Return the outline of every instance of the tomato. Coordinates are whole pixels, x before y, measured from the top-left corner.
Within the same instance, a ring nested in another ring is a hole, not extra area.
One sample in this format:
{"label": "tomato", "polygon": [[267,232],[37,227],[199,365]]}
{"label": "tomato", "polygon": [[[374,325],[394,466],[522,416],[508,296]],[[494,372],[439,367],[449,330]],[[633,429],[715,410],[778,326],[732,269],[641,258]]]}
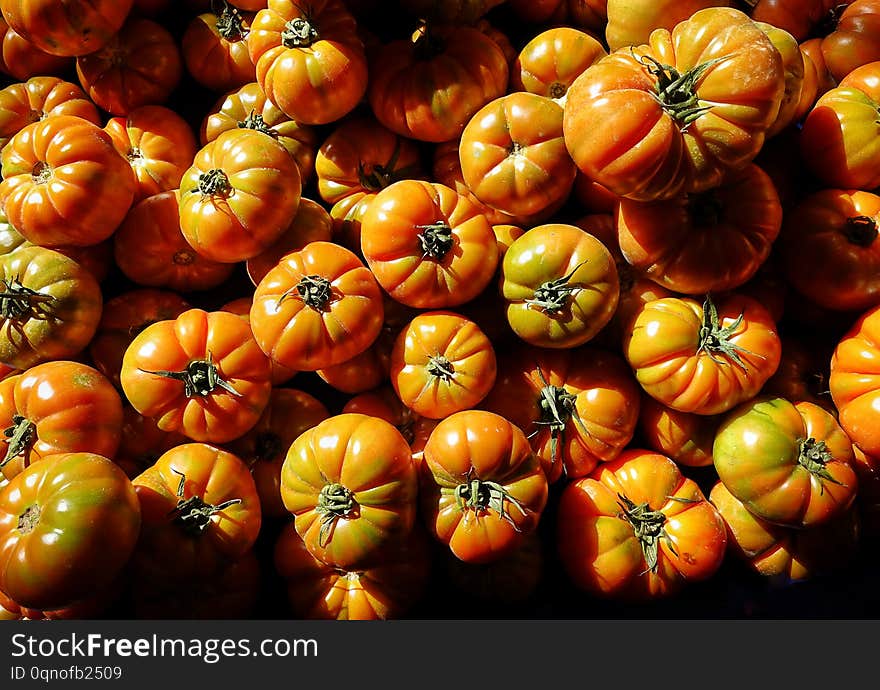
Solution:
{"label": "tomato", "polygon": [[0,380],[0,425],[4,430],[4,436],[0,441],[0,450],[4,453],[0,466],[5,477],[12,478],[34,463],[59,453],[86,452],[113,458],[120,444],[123,417],[121,396],[106,377],[93,367],[73,361],[55,360],[35,365],[18,374]]}
{"label": "tomato", "polygon": [[229,129],[243,128],[256,129],[278,140],[293,157],[299,167],[303,186],[313,178],[317,139],[317,134],[314,128],[291,119],[267,99],[257,82],[253,81],[220,97],[202,121],[199,134],[202,146],[217,138],[220,133]]}
{"label": "tomato", "polygon": [[179,194],[180,227],[188,243],[205,258],[225,263],[235,263],[256,256],[277,240],[288,226],[300,203],[302,185],[298,166],[285,148],[270,136],[255,130],[242,128],[223,132],[199,150],[192,164],[184,173],[180,183]]}
{"label": "tomato", "polygon": [[281,469],[288,450],[299,435],[328,418],[330,414],[325,404],[306,391],[290,388],[273,388],[269,402],[259,420],[250,430],[227,446],[230,451],[250,466],[260,500],[262,513],[265,517],[280,518],[289,516],[281,498]]}
{"label": "tomato", "polygon": [[131,558],[141,528],[141,510],[131,482],[120,468],[104,456],[86,452],[61,453],[50,460],[31,464],[0,490],[0,589],[20,606],[39,609],[60,609],[92,595],[113,582]]}
{"label": "tomato", "polygon": [[134,171],[138,184],[135,201],[162,192],[177,189],[184,172],[191,165],[197,150],[196,138],[188,122],[174,110],[160,105],[145,105],[131,110],[126,117],[110,118],[104,128],[110,135],[118,152],[128,160]]}
{"label": "tomato", "polygon": [[[789,32],[799,41],[807,39],[809,35],[817,31],[821,31],[822,27],[832,22],[837,14],[842,3],[838,0],[758,0],[752,4],[751,15],[754,20],[768,23],[781,28]],[[845,1],[844,5],[849,3]]]}
{"label": "tomato", "polygon": [[154,464],[163,453],[173,447],[191,441],[181,434],[174,432],[167,432],[160,429],[153,418],[145,417],[135,410],[128,402],[124,400],[122,431],[118,452],[113,459],[126,473],[132,480],[146,469]]}
{"label": "tomato", "polygon": [[513,215],[530,215],[557,207],[567,199],[574,181],[576,168],[566,148],[562,130],[563,109],[549,97],[523,92],[514,92],[492,100],[477,111],[465,126],[459,141],[459,154],[464,182],[479,200],[489,206]]}
{"label": "tomato", "polygon": [[607,54],[607,50],[597,38],[590,34],[569,26],[556,26],[540,32],[529,40],[517,55],[516,61],[511,69],[509,86],[511,91],[525,91],[551,98],[562,104],[572,82],[584,71],[601,57]]}
{"label": "tomato", "polygon": [[516,17],[527,23],[538,24],[561,24],[567,22],[578,28],[601,34],[607,23],[607,0],[507,0],[507,4]]}
{"label": "tomato", "polygon": [[511,244],[504,256],[501,267],[500,287],[509,324],[518,337],[530,344],[541,347],[566,348],[582,345],[592,339],[612,318],[619,300],[619,282],[616,266],[609,250],[594,236],[573,225],[562,223],[547,223],[533,228]]}
{"label": "tomato", "polygon": [[409,444],[395,427],[385,420],[357,413],[345,413],[332,416],[301,434],[291,445],[282,466],[281,494],[284,505],[293,516],[295,528],[310,553],[319,560],[338,569],[350,570],[368,567],[382,561],[384,553],[413,531],[416,515],[417,478]]}
{"label": "tomato", "polygon": [[502,354],[496,383],[480,407],[502,415],[527,433],[531,445],[541,462],[549,481],[554,483],[563,476],[572,478],[588,475],[600,462],[613,461],[633,438],[639,416],[640,389],[626,363],[617,353],[590,346],[562,349],[546,349],[523,344]]}
{"label": "tomato", "polygon": [[774,122],[767,131],[767,138],[771,138],[794,122],[801,102],[801,94],[803,87],[806,67],[804,55],[797,40],[788,32],[771,24],[757,22],[758,26],[766,33],[779,52],[783,60],[784,79],[785,87],[778,114]]}
{"label": "tomato", "polygon": [[782,353],[779,366],[774,374],[766,383],[761,392],[784,398],[794,402],[806,401],[824,407],[833,414],[837,414],[828,389],[829,365],[833,348],[824,342],[800,337],[796,337],[792,334],[784,338],[782,345]]}
{"label": "tomato", "polygon": [[375,341],[382,327],[384,311],[380,287],[373,275],[353,252],[331,242],[315,241],[285,256],[269,271],[255,288],[249,321],[258,345],[273,361],[299,371],[312,371],[339,364],[364,351]]}
{"label": "tomato", "polygon": [[420,419],[420,415],[404,404],[400,399],[392,386],[384,383],[371,390],[355,395],[348,400],[341,409],[341,413],[357,413],[379,418],[387,421],[397,428],[411,446],[413,439],[413,432],[416,422]]}
{"label": "tomato", "polygon": [[830,363],[829,388],[833,402],[839,413],[839,423],[855,445],[868,455],[880,455],[880,427],[875,423],[880,396],[880,372],[876,363],[880,360],[880,306],[868,310],[858,317],[840,339],[834,350]]}
{"label": "tomato", "polygon": [[782,584],[802,581],[829,574],[850,564],[855,556],[860,534],[860,527],[857,510],[851,508],[829,522],[809,529],[797,529],[773,524],[756,516],[729,492],[723,483],[718,481],[710,492],[710,500],[724,519],[728,535],[728,551],[753,572]]}
{"label": "tomato", "polygon": [[656,400],[676,410],[700,414],[718,414],[754,397],[777,368],[781,357],[781,342],[776,325],[768,311],[754,299],[735,293],[731,293],[716,305],[710,296],[702,301],[689,297],[669,297],[650,301],[638,312],[624,335],[623,352],[643,389]]}
{"label": "tomato", "polygon": [[762,395],[737,407],[727,414],[717,431],[713,445],[713,463],[720,479],[728,490],[752,513],[770,522],[800,528],[821,524],[842,513],[853,503],[857,489],[857,477],[853,468],[852,442],[829,411],[810,402],[791,402],[783,398]]}
{"label": "tomato", "polygon": [[397,336],[390,356],[390,379],[395,391],[402,402],[419,415],[435,419],[441,419],[453,413],[475,407],[487,394],[494,384],[496,375],[496,355],[493,345],[477,324],[457,313],[449,311],[425,311],[416,316]]}
{"label": "tomato", "polygon": [[564,111],[563,129],[566,144],[580,171],[618,195],[645,201],[672,197],[681,191],[699,192],[716,186],[726,171],[749,164],[762,148],[766,133],[778,115],[785,84],[782,57],[766,34],[744,13],[734,8],[712,7],[699,10],[671,30],[660,28],[653,30],[648,44],[620,49],[599,60],[579,76],[568,90]]}
{"label": "tomato", "polygon": [[662,404],[646,394],[642,394],[638,422],[638,431],[645,444],[655,452],[665,455],[680,465],[691,467],[706,467],[712,465],[712,448],[716,432],[721,420],[721,415],[701,415],[679,411]]}
{"label": "tomato", "polygon": [[170,190],[146,197],[133,206],[112,236],[113,255],[117,266],[123,275],[139,286],[158,288],[181,292],[202,291],[217,287],[229,279],[235,269],[235,264],[212,260],[196,251],[188,242],[181,231],[180,220],[179,198],[177,190]]}
{"label": "tomato", "polygon": [[[220,310],[230,312],[242,317],[245,321],[249,322],[250,318],[250,313],[253,303],[252,296],[243,296],[221,305]],[[273,387],[281,385],[287,382],[295,376],[298,372],[277,362],[271,361],[271,380]]]}
{"label": "tomato", "polygon": [[267,273],[279,263],[288,253],[302,249],[311,242],[316,241],[328,242],[332,240],[332,220],[328,212],[319,203],[303,197],[289,225],[275,242],[260,253],[246,260],[246,271],[253,285],[257,286]]}
{"label": "tomato", "polygon": [[732,7],[736,4],[730,0],[667,0],[658,2],[654,0],[608,0],[606,4],[607,21],[604,34],[609,49],[613,51],[631,46],[636,46],[648,43],[651,32],[658,27],[672,31],[679,22],[687,21],[696,11],[712,7]]}
{"label": "tomato", "polygon": [[5,20],[0,17],[0,72],[22,82],[33,77],[43,75],[58,75],[67,71],[71,61],[69,57],[52,55],[38,48],[30,41],[19,34],[7,24]]}
{"label": "tomato", "polygon": [[469,563],[489,563],[507,556],[523,543],[528,534],[536,529],[548,499],[548,483],[540,462],[532,450],[524,432],[502,416],[485,410],[466,410],[454,413],[443,419],[432,430],[424,447],[421,468],[420,497],[423,519],[436,539],[447,546],[455,557]]}
{"label": "tomato", "polygon": [[0,7],[4,20],[20,34],[40,49],[53,55],[68,56],[84,55],[99,50],[113,38],[121,28],[133,7],[133,0],[72,0],[60,3],[55,0],[2,0]]}
{"label": "tomato", "polygon": [[303,3],[292,0],[269,0],[267,6],[256,13],[247,37],[248,50],[256,71],[256,79],[268,99],[293,120],[310,125],[327,124],[342,118],[356,107],[367,90],[367,61],[362,41],[357,32],[357,23],[342,0],[309,0]]}
{"label": "tomato", "polygon": [[186,69],[196,82],[207,89],[224,92],[237,89],[256,80],[256,70],[248,51],[247,38],[255,12],[242,12],[224,0],[213,0],[210,12],[201,13],[189,21],[180,40],[180,48]]}
{"label": "tomato", "polygon": [[122,116],[141,106],[164,104],[182,79],[183,62],[175,37],[161,23],[142,17],[131,16],[102,49],[77,57],[76,70],[80,83],[96,104],[113,115]]}
{"label": "tomato", "polygon": [[373,113],[384,126],[402,136],[421,141],[438,143],[458,138],[473,115],[484,105],[505,93],[510,71],[503,52],[493,40],[476,28],[469,26],[426,25],[411,37],[389,41],[378,50],[370,65],[370,82],[367,96]]}
{"label": "tomato", "polygon": [[391,353],[398,330],[385,324],[376,339],[367,349],[351,358],[332,366],[316,370],[316,374],[326,383],[336,390],[347,394],[354,395],[367,392],[387,382],[389,378]]}
{"label": "tomato", "polygon": [[576,587],[600,597],[634,601],[670,597],[681,591],[688,583],[706,580],[716,573],[723,561],[727,543],[724,521],[694,481],[684,476],[674,462],[666,456],[637,448],[629,448],[614,461],[599,465],[592,474],[569,483],[560,495],[556,524],[557,549],[565,572]]}
{"label": "tomato", "polygon": [[419,601],[427,588],[431,562],[428,542],[422,531],[414,531],[412,535],[389,552],[380,562],[358,569],[344,569],[322,562],[310,552],[292,524],[288,524],[281,532],[275,543],[273,561],[277,572],[284,582],[289,603],[294,617],[304,619],[364,620],[384,620],[404,618]]}
{"label": "tomato", "polygon": [[443,309],[458,306],[472,299],[484,289],[492,279],[498,263],[498,250],[492,227],[477,206],[450,188],[439,183],[415,180],[400,180],[381,190],[370,203],[361,223],[361,249],[367,264],[381,286],[394,300],[418,309]]}
{"label": "tomato", "polygon": [[163,453],[155,463],[132,480],[143,518],[141,532],[133,558],[133,565],[136,579],[150,579],[159,584],[181,583],[214,576],[230,561],[243,557],[253,546],[259,533],[262,520],[261,508],[254,481],[246,464],[235,455],[211,444],[195,442],[178,445]]}
{"label": "tomato", "polygon": [[7,218],[24,237],[35,244],[89,246],[107,239],[121,222],[131,205],[137,188],[136,179],[128,162],[115,150],[111,137],[97,125],[74,115],[50,115],[21,129],[2,150],[0,161],[3,180],[0,184],[0,198]]}
{"label": "tomato", "polygon": [[701,193],[679,193],[666,201],[640,202],[624,198],[617,206],[615,222],[620,250],[626,261],[644,275],[672,291],[692,295],[731,290],[740,286],[752,278],[769,256],[783,221],[783,209],[772,179],[754,163],[728,174],[719,185]]}
{"label": "tomato", "polygon": [[136,335],[124,353],[120,378],[121,387],[127,399],[137,411],[146,416],[155,418],[160,430],[181,432],[196,442],[224,443],[239,437],[254,426],[268,403],[271,390],[271,363],[259,348],[246,321],[233,313],[192,308],[175,318],[154,322]]}
{"label": "tomato", "polygon": [[825,62],[832,76],[839,82],[855,69],[868,63],[880,60],[880,4],[875,0],[850,0],[834,8],[839,13],[831,31],[821,39],[821,48]]}
{"label": "tomato", "polygon": [[825,186],[838,189],[870,190],[880,186],[880,124],[876,116],[880,103],[880,61],[864,65],[852,71],[835,87],[822,94],[804,119],[800,139],[800,153],[807,167]]}
{"label": "tomato", "polygon": [[149,325],[158,321],[173,319],[193,306],[176,292],[152,288],[134,288],[123,292],[106,301],[101,312],[101,317],[94,335],[88,344],[89,355],[95,367],[116,386],[120,387],[120,375],[124,354],[134,337]]}
{"label": "tomato", "polygon": [[37,246],[30,246],[21,248],[0,258],[0,278],[4,291],[0,338],[0,362],[16,369],[23,369],[43,361],[72,358],[84,350],[95,334],[103,309],[103,296],[97,280],[84,266],[55,250]]}

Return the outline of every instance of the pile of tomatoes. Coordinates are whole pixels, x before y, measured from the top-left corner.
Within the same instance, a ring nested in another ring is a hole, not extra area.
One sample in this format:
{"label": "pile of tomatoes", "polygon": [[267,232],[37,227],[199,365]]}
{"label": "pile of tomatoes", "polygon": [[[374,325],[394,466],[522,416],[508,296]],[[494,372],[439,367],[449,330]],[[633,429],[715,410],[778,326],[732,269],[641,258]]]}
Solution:
{"label": "pile of tomatoes", "polygon": [[760,615],[754,595],[821,581],[853,593],[880,526],[880,3],[876,0],[456,0],[0,0],[0,175],[0,618],[355,618],[630,615],[691,602],[690,615]]}

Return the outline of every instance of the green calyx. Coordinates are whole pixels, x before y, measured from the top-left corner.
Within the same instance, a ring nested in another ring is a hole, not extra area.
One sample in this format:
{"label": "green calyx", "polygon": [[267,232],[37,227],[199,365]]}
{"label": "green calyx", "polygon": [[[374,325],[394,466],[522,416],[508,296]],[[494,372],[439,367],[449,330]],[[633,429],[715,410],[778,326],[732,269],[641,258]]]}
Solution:
{"label": "green calyx", "polygon": [[355,512],[357,505],[353,492],[341,484],[337,483],[330,483],[321,488],[315,510],[320,516],[319,545],[326,546],[332,536],[332,531],[338,518],[347,518]]}
{"label": "green calyx", "polygon": [[217,505],[212,505],[205,502],[201,497],[195,496],[184,499],[185,474],[171,467],[174,473],[180,475],[180,481],[177,488],[176,495],[178,499],[177,505],[170,511],[169,516],[190,536],[196,537],[204,533],[210,525],[213,516],[231,506],[242,502],[240,498],[229,499]]}
{"label": "green calyx", "polygon": [[[730,325],[722,327],[713,300],[707,295],[703,303],[703,318],[701,327],[699,331],[697,353],[706,352],[712,361],[725,366],[731,360],[746,372],[747,367],[740,353],[755,354],[731,341],[732,338],[742,323],[745,315],[741,314]],[[726,358],[722,360],[719,356]]]}
{"label": "green calyx", "polygon": [[726,58],[721,57],[702,62],[682,74],[672,66],[663,64],[654,58],[646,55],[637,59],[656,80],[655,97],[665,112],[684,128],[710,110],[713,106],[701,104],[696,92],[697,84],[710,68]]}

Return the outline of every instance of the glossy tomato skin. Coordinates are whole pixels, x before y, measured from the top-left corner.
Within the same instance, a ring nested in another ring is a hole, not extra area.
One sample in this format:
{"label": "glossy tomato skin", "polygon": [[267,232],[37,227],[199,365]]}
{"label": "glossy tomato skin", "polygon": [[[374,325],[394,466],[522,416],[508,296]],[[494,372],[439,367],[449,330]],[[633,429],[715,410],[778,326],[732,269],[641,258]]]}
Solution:
{"label": "glossy tomato skin", "polygon": [[[647,302],[635,316],[624,335],[623,352],[643,389],[656,400],[679,411],[700,414],[718,414],[754,397],[777,368],[781,357],[781,343],[776,324],[769,312],[753,298],[730,292],[720,303],[683,296],[663,298]],[[704,332],[715,332],[711,342],[700,335],[713,307],[717,314],[717,326]],[[728,343],[719,347],[715,341]]]}
{"label": "glossy tomato skin", "polygon": [[0,259],[0,277],[7,289],[17,281],[25,291],[34,291],[39,297],[24,299],[21,315],[1,319],[4,326],[0,335],[0,363],[22,370],[43,361],[72,358],[84,350],[95,334],[103,309],[103,298],[100,286],[94,276],[82,265],[58,251],[38,246],[21,247]]}
{"label": "glossy tomato skin", "polygon": [[198,151],[192,164],[183,174],[179,188],[180,226],[186,240],[197,252],[214,261],[234,263],[256,256],[277,240],[289,224],[299,205],[302,189],[299,167],[286,149],[272,137],[257,130],[240,128],[225,131]]}
{"label": "glossy tomato skin", "polygon": [[[614,461],[600,465],[590,476],[578,479],[567,485],[561,495],[557,517],[557,548],[565,571],[577,587],[601,597],[635,601],[669,597],[682,590],[688,582],[705,580],[715,574],[723,561],[728,540],[723,519],[694,481],[685,477],[673,461],[665,456],[637,448],[629,448]],[[644,547],[639,535],[640,531],[648,537]],[[652,548],[646,544],[655,539]]]}
{"label": "glossy tomato skin", "polygon": [[498,248],[491,225],[477,206],[454,190],[440,183],[417,180],[400,180],[380,191],[370,203],[361,222],[361,252],[379,282],[392,298],[408,306],[420,309],[444,309],[458,306],[476,297],[491,281],[498,263]]}
{"label": "glossy tomato skin", "polygon": [[343,569],[359,569],[381,561],[382,554],[412,532],[416,516],[417,478],[409,444],[392,424],[382,419],[357,413],[344,413],[332,416],[301,434],[289,448],[282,467],[281,494],[284,505],[293,516],[296,531],[301,537],[310,553],[324,563]]}
{"label": "glossy tomato skin", "polygon": [[237,89],[256,80],[256,71],[247,47],[247,37],[255,13],[239,11],[227,3],[215,3],[213,11],[200,14],[190,20],[180,40],[180,47],[184,64],[189,74],[201,85],[213,91],[224,92]]}
{"label": "glossy tomato skin", "polygon": [[137,186],[135,177],[127,161],[114,148],[111,137],[97,125],[73,115],[51,115],[20,130],[3,149],[0,158],[3,180],[0,184],[0,196],[7,218],[22,235],[33,243],[46,246],[59,245],[89,246],[107,239],[121,222],[133,202]]}
{"label": "glossy tomato skin", "polygon": [[38,48],[30,41],[19,34],[13,29],[0,16],[0,72],[8,75],[21,82],[39,75],[58,75],[67,71],[71,61],[70,56],[56,56],[49,54]]}
{"label": "glossy tomato skin", "polygon": [[713,463],[720,479],[728,490],[753,513],[770,522],[798,528],[805,528],[824,523],[848,509],[855,499],[858,485],[854,464],[852,442],[829,411],[810,402],[793,403],[782,398],[760,396],[730,411],[719,426],[713,445]]}
{"label": "glossy tomato skin", "polygon": [[27,467],[0,490],[0,589],[21,606],[39,609],[56,609],[68,606],[110,584],[128,562],[133,552],[141,526],[141,511],[132,483],[121,469],[106,457],[90,453],[65,453]]}
{"label": "glossy tomato skin", "polygon": [[4,454],[0,466],[5,477],[11,478],[33,463],[63,452],[87,452],[113,459],[119,446],[122,426],[122,400],[110,381],[95,368],[78,362],[61,360],[54,360],[36,365],[19,374],[0,380],[0,425],[5,429],[5,437],[0,442],[0,449]]}
{"label": "glossy tomato skin", "polygon": [[497,370],[495,349],[486,335],[474,322],[455,312],[447,311],[425,311],[416,316],[397,336],[390,357],[390,381],[401,401],[419,415],[435,419],[441,419],[453,413],[474,407],[485,397],[494,384]]}
{"label": "glossy tomato skin", "polygon": [[501,263],[500,290],[505,303],[507,319],[514,332],[525,342],[539,347],[560,348],[574,347],[588,342],[610,321],[618,305],[620,287],[617,270],[611,253],[596,237],[573,225],[562,223],[548,223],[534,227],[509,246]]}
{"label": "glossy tomato skin", "polygon": [[536,528],[547,502],[549,492],[547,478],[523,431],[500,415],[484,410],[465,410],[446,417],[433,428],[423,449],[423,461],[420,467],[420,497],[423,518],[436,539],[447,546],[455,557],[469,563],[489,563],[509,555]]}
{"label": "glossy tomato skin", "polygon": [[182,583],[216,575],[228,563],[246,555],[256,541],[262,522],[260,502],[253,478],[246,464],[237,456],[211,444],[192,442],[175,446],[161,455],[156,462],[132,480],[143,518],[142,530],[133,559],[136,577],[152,579],[159,583]]}
{"label": "glossy tomato skin", "polygon": [[839,413],[839,422],[850,438],[864,453],[874,456],[880,455],[880,425],[876,424],[875,416],[880,396],[880,372],[876,364],[880,347],[880,307],[874,307],[862,313],[843,335],[833,352],[830,365],[829,387],[834,404]]}
{"label": "glossy tomato skin", "polygon": [[259,346],[273,361],[297,371],[312,371],[339,364],[364,351],[375,341],[382,327],[384,312],[381,290],[375,276],[352,251],[331,242],[315,241],[285,256],[263,278],[255,289],[250,315],[251,328]]}
{"label": "glossy tomato skin", "polygon": [[667,456],[681,466],[694,467],[707,467],[712,465],[712,447],[717,429],[722,419],[721,415],[701,415],[679,411],[664,405],[648,395],[643,393],[641,400],[638,423],[638,430],[646,445],[656,452]]}
{"label": "glossy tomato skin", "polygon": [[209,312],[193,307],[175,318],[159,321],[146,327],[132,340],[123,357],[120,383],[126,398],[141,414],[155,418],[160,430],[180,432],[197,442],[223,443],[236,439],[255,425],[268,402],[271,391],[271,363],[254,340],[249,324],[238,315],[222,311]]}

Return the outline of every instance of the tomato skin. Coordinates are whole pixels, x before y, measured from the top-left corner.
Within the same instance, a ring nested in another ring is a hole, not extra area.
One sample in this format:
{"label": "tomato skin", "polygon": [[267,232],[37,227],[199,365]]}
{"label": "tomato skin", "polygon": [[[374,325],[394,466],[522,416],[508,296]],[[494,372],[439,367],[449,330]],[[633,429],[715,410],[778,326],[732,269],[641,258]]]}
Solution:
{"label": "tomato skin", "polygon": [[640,412],[640,389],[625,361],[615,352],[590,346],[566,349],[550,349],[521,345],[506,352],[501,358],[496,383],[480,407],[505,417],[525,432],[551,484],[565,477],[574,478],[590,474],[599,463],[614,460],[633,438]]}
{"label": "tomato skin", "polygon": [[453,413],[474,407],[485,397],[494,384],[497,370],[496,354],[492,343],[477,324],[457,313],[449,311],[425,311],[416,316],[397,336],[390,357],[390,379],[395,392],[403,403],[419,415],[435,419],[442,419]]}
{"label": "tomato skin", "polygon": [[141,526],[141,512],[133,486],[122,470],[106,457],[90,453],[61,453],[51,459],[31,465],[0,489],[0,589],[21,606],[39,609],[58,609],[71,605],[110,584],[128,562],[134,550]]}
{"label": "tomato skin", "polygon": [[[282,466],[281,491],[283,504],[293,516],[295,528],[311,554],[320,561],[341,569],[359,569],[380,562],[384,552],[412,532],[415,522],[418,484],[409,444],[395,427],[383,419],[357,413],[342,413],[330,417],[304,432],[291,445]],[[345,498],[348,503],[331,500],[332,495]]]}
{"label": "tomato skin", "polygon": [[38,48],[29,40],[24,38],[8,25],[5,20],[0,17],[0,72],[8,75],[21,82],[39,75],[57,75],[66,72],[71,62],[70,58],[66,56],[55,56],[45,52]]}
{"label": "tomato skin", "polygon": [[423,461],[420,466],[420,498],[423,518],[436,539],[447,546],[455,557],[468,563],[483,564],[499,560],[514,551],[537,526],[547,502],[549,492],[547,478],[523,431],[500,415],[484,410],[464,410],[442,419],[431,431],[423,450]]}
{"label": "tomato skin", "polygon": [[235,263],[256,256],[277,240],[288,226],[300,203],[302,184],[298,165],[283,146],[270,136],[256,130],[241,128],[225,131],[198,151],[192,164],[183,174],[179,188],[180,227],[186,240],[198,253],[211,260],[226,263]]}
{"label": "tomato skin", "polygon": [[200,14],[190,20],[180,40],[180,49],[186,69],[196,82],[209,89],[221,92],[233,90],[255,81],[256,69],[250,57],[246,39],[255,13],[234,11],[227,2],[216,4],[212,11]]}
{"label": "tomato skin", "polygon": [[7,218],[24,237],[35,244],[47,246],[56,245],[90,246],[107,239],[121,222],[133,202],[137,187],[135,176],[127,161],[115,150],[111,137],[97,125],[73,115],[51,115],[19,131],[2,150],[0,157],[3,181],[0,185],[0,197]]}
{"label": "tomato skin", "polygon": [[[727,170],[744,166],[756,156],[779,110],[784,88],[782,57],[765,33],[745,14],[734,8],[712,7],[699,10],[670,30],[663,28],[654,29],[647,44],[619,49],[600,59],[577,78],[567,92],[563,128],[567,147],[580,171],[616,194],[643,201],[670,198],[681,191],[696,192],[714,187]],[[708,63],[692,91],[696,102],[711,102],[709,109],[684,115],[668,105],[664,108],[658,80],[675,79],[675,74],[660,73],[652,61],[673,67],[676,75]],[[750,103],[748,108],[740,107],[744,99]],[[687,127],[676,118],[688,120]],[[725,57],[722,62],[708,62]]]}
{"label": "tomato skin", "polygon": [[[236,439],[255,425],[268,402],[271,390],[271,363],[254,340],[249,324],[238,315],[222,311],[209,312],[193,307],[173,319],[163,320],[149,325],[136,335],[124,354],[120,376],[121,387],[129,403],[143,415],[156,418],[160,430],[180,432],[197,442],[223,443]],[[194,362],[208,363],[209,355],[217,376],[237,393],[232,393],[218,384],[197,385],[189,397],[185,381],[165,375],[160,372],[183,372]],[[208,391],[199,395],[198,390]]]}
{"label": "tomato skin", "polygon": [[[341,0],[311,0],[307,3],[299,3],[292,0],[269,0],[267,7],[258,11],[253,19],[247,41],[250,57],[256,68],[256,78],[267,98],[292,119],[308,125],[326,124],[338,120],[355,108],[367,91],[367,62],[355,19]],[[286,25],[296,20],[305,21],[310,29],[303,32],[307,37],[313,30],[314,34],[299,44],[284,38]]]}
{"label": "tomato skin", "polygon": [[[723,561],[727,543],[724,521],[693,480],[686,478],[672,460],[665,456],[636,448],[629,448],[614,461],[599,465],[590,476],[577,479],[566,486],[560,498],[557,516],[557,549],[566,573],[577,587],[600,597],[634,601],[670,597],[685,587],[688,582],[705,580],[715,574]],[[621,497],[625,497],[635,508],[643,504],[660,519],[663,531],[657,538],[656,565],[651,567],[633,525],[624,511],[625,503]]]}
{"label": "tomato skin", "polygon": [[[120,444],[122,423],[122,401],[119,394],[108,379],[95,368],[75,361],[55,360],[36,365],[22,372],[0,381],[0,424],[7,432],[0,444],[4,457],[0,459],[3,475],[10,479],[32,464],[59,453],[72,452],[87,452],[113,459]],[[13,432],[28,427],[29,432],[20,443]]]}
{"label": "tomato skin", "polygon": [[680,465],[691,467],[706,467],[712,465],[712,447],[717,429],[721,421],[721,415],[700,415],[678,411],[660,403],[647,394],[642,394],[638,423],[638,430],[646,445],[655,452],[665,455]]}
{"label": "tomato skin", "polygon": [[58,251],[38,246],[22,247],[0,259],[0,279],[8,286],[18,280],[25,289],[34,291],[44,297],[24,310],[20,317],[11,316],[0,321],[4,326],[0,335],[0,362],[16,369],[23,369],[48,360],[73,358],[84,350],[95,334],[103,309],[103,298],[100,286],[94,276],[80,264]]}
{"label": "tomato skin", "polygon": [[361,250],[367,264],[379,283],[394,300],[419,309],[444,309],[458,306],[476,297],[491,281],[498,263],[498,249],[492,227],[476,205],[452,189],[442,184],[418,180],[400,180],[380,191],[370,203],[361,223]]}
{"label": "tomato skin", "polygon": [[[177,445],[163,453],[154,464],[132,480],[143,518],[141,533],[133,558],[133,567],[137,578],[151,579],[158,583],[181,583],[215,575],[229,562],[245,556],[253,546],[259,533],[262,521],[260,503],[255,484],[247,465],[237,456],[214,445],[198,442]],[[197,497],[195,507],[210,506],[205,521],[183,520],[187,513],[178,510],[180,502]],[[183,496],[177,496],[182,480]]]}
{"label": "tomato skin", "polygon": [[762,395],[737,407],[727,414],[718,429],[713,445],[713,462],[720,479],[728,490],[754,514],[770,522],[800,528],[805,528],[824,523],[848,509],[854,500],[857,489],[857,477],[853,468],[852,442],[830,412],[810,402],[793,403],[784,399]]}
{"label": "tomato skin", "polygon": [[880,41],[877,36],[880,31],[880,5],[874,0],[849,0],[836,20],[833,30],[822,38],[821,49],[827,66],[832,76],[838,81],[844,79],[850,72],[863,65],[880,60]]}
{"label": "tomato skin", "polygon": [[764,0],[758,0],[752,7],[750,14],[754,20],[768,23],[779,27],[789,32],[799,41],[806,40],[809,34],[832,12],[834,7],[840,4],[839,0]]}
{"label": "tomato skin", "polygon": [[[546,223],[532,228],[508,247],[501,264],[500,289],[506,304],[506,317],[513,331],[525,342],[539,347],[566,348],[582,345],[592,339],[612,318],[619,300],[619,281],[616,266],[609,250],[594,236],[573,225],[561,223]],[[546,309],[540,304],[533,304],[545,286],[560,281],[565,285],[564,291],[558,295],[562,308]]]}
{"label": "tomato skin", "polygon": [[[312,371],[332,366],[345,361],[367,349],[376,339],[382,327],[384,312],[381,290],[374,276],[353,252],[331,242],[315,241],[300,250],[288,254],[264,276],[255,289],[250,315],[250,323],[258,345],[272,360],[297,371]],[[316,275],[329,294],[326,298],[311,295]],[[304,297],[298,296],[301,285]]]}
{"label": "tomato skin", "polygon": [[880,305],[863,312],[843,335],[834,350],[830,364],[829,387],[834,404],[839,413],[839,422],[854,444],[867,454],[874,456],[880,455],[880,428],[874,421],[880,393],[880,372],[876,364],[880,347]]}
{"label": "tomato skin", "polygon": [[651,31],[659,27],[672,31],[675,25],[690,18],[696,11],[711,7],[732,7],[735,3],[730,0],[662,0],[658,2],[653,0],[609,0],[606,4],[607,22],[604,33],[605,40],[611,51],[648,43]]}
{"label": "tomato skin", "polygon": [[679,411],[700,414],[718,414],[754,397],[777,368],[781,357],[781,343],[776,324],[768,311],[754,299],[737,293],[730,293],[714,307],[717,311],[717,327],[713,329],[717,334],[732,329],[725,339],[740,361],[720,347],[711,353],[708,346],[701,347],[701,331],[710,303],[685,296],[663,298],[647,302],[635,316],[624,335],[623,352],[643,389],[656,400]]}
{"label": "tomato skin", "polygon": [[4,20],[20,34],[32,42],[40,49],[52,55],[67,56],[76,56],[88,54],[100,49],[110,41],[122,27],[133,6],[133,0],[101,0],[97,2],[81,0],[60,3],[55,0],[4,0],[0,5]]}

